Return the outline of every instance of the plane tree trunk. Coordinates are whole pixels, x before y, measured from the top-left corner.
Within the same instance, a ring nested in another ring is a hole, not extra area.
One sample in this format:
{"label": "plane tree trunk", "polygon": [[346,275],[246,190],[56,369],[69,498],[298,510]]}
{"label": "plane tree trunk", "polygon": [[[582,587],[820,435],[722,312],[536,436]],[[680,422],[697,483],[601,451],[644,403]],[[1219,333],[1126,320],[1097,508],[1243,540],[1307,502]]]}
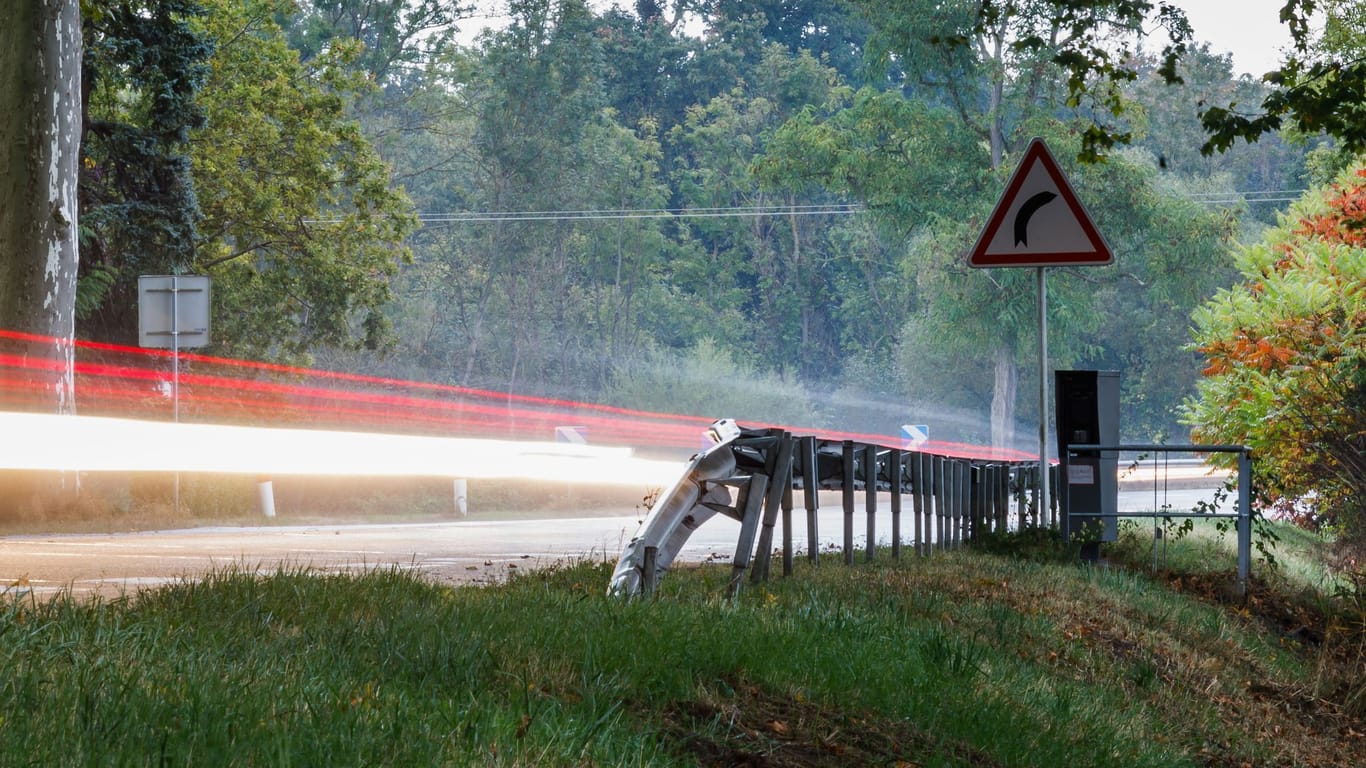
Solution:
{"label": "plane tree trunk", "polygon": [[[12,395],[0,407],[59,413],[74,413],[73,341],[78,254],[77,195],[81,117],[81,23],[78,0],[15,0],[7,5],[4,22],[0,24],[0,329],[28,334],[38,338],[4,342],[4,351],[18,356],[17,365],[0,369]],[[77,485],[73,476],[50,474],[35,476],[3,471],[0,475],[0,513],[31,514],[73,501]],[[23,435],[7,435],[5,439],[22,440]]]}
{"label": "plane tree trunk", "polygon": [[79,163],[81,32],[78,0],[15,0],[0,28],[0,328],[43,336],[47,341],[22,345],[23,369],[9,374],[23,377],[24,391],[33,409],[62,413],[74,411],[72,346],[78,252],[77,223],[77,187]]}

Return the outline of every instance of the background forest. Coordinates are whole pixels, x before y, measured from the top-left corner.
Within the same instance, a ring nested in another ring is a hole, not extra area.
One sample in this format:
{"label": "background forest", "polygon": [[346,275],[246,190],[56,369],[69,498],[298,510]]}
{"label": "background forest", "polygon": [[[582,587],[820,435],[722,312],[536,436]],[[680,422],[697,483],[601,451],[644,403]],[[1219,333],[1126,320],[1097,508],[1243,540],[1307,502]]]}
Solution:
{"label": "background forest", "polygon": [[1037,416],[1033,271],[967,269],[965,257],[1030,137],[1046,137],[1117,256],[1112,267],[1050,270],[1050,365],[1121,371],[1125,440],[1187,439],[1178,406],[1194,395],[1203,360],[1192,344],[1192,311],[1238,277],[1231,246],[1256,240],[1292,196],[1334,177],[1346,160],[1322,140],[1285,131],[1206,157],[1199,108],[1209,103],[1260,102],[1267,86],[1232,72],[1230,59],[1196,43],[1178,66],[1183,83],[1166,84],[1161,45],[1120,24],[1091,30],[1100,45],[1123,45],[1135,74],[1106,105],[1129,142],[1109,149],[1102,163],[1078,163],[1098,108],[1077,102],[1055,57],[1065,33],[1029,3],[1008,3],[990,26],[975,25],[979,3],[653,1],[608,8],[578,0],[512,0],[501,28],[470,37],[485,21],[474,9],[436,0],[131,0],[87,5],[78,336],[133,344],[138,274],[196,272],[214,278],[214,354],[303,363],[334,369],[675,412],[893,434],[899,423],[928,423],[936,438],[1028,448]]}

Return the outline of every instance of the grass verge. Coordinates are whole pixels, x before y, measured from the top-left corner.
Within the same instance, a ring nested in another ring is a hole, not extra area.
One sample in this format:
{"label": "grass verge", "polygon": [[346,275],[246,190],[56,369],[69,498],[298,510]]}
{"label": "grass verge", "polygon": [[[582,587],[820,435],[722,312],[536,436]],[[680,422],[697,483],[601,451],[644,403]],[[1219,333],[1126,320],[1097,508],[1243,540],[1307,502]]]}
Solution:
{"label": "grass verge", "polygon": [[[603,596],[611,566],[590,563],[524,575],[498,587],[446,589],[397,570],[354,575],[222,571],[207,578],[111,600],[0,601],[0,764],[509,765],[1039,766],[1366,765],[1365,728],[1348,704],[1319,687],[1328,644],[1263,619],[1252,602],[1236,603],[1158,574],[963,551],[923,558],[843,568],[834,558],[723,601],[728,566],[675,570],[653,600],[621,601]],[[1276,586],[1259,581],[1253,593],[1269,604]]]}

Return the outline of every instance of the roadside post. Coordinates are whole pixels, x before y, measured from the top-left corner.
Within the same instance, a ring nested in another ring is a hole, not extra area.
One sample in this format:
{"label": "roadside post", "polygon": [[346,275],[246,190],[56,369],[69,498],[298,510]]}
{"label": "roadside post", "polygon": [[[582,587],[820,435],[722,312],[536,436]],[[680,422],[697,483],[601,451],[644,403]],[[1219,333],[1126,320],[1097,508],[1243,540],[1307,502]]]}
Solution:
{"label": "roadside post", "polygon": [[[145,348],[171,349],[172,371],[171,395],[173,407],[173,422],[179,422],[179,354],[181,349],[206,346],[209,342],[210,277],[201,275],[142,275],[138,281],[138,297],[139,345]],[[179,512],[180,472],[175,473],[174,507]]]}

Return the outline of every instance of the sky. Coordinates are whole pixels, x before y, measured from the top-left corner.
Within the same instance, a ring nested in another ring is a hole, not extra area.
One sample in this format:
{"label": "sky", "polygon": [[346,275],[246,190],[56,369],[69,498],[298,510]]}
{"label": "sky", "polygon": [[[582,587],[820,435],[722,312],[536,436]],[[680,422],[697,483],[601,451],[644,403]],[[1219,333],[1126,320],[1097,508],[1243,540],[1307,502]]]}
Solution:
{"label": "sky", "polygon": [[[1208,41],[1215,53],[1232,53],[1235,74],[1247,73],[1259,78],[1264,73],[1278,67],[1280,60],[1280,50],[1290,42],[1289,32],[1279,21],[1279,10],[1286,0],[1171,0],[1186,11],[1194,29],[1197,40]],[[477,11],[474,18],[462,25],[468,29],[465,36],[472,40],[478,29],[503,20],[500,11],[506,8],[506,0],[474,0]],[[595,0],[594,6],[610,7],[614,0]]]}
{"label": "sky", "polygon": [[1215,53],[1232,53],[1235,74],[1248,73],[1257,77],[1279,66],[1281,49],[1290,43],[1289,30],[1279,22],[1279,11],[1285,0],[1174,0],[1186,12],[1198,41],[1208,41]]}

